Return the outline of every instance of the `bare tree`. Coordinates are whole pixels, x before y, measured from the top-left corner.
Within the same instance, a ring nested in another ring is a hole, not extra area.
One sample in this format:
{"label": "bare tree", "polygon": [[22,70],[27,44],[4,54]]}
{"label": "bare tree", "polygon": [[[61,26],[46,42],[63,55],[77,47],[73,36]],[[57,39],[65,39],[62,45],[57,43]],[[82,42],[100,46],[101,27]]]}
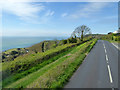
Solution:
{"label": "bare tree", "polygon": [[81,41],[83,41],[83,37],[87,34],[90,34],[91,33],[90,28],[84,25],[77,27],[73,32],[71,35],[73,37],[77,37],[81,38]]}

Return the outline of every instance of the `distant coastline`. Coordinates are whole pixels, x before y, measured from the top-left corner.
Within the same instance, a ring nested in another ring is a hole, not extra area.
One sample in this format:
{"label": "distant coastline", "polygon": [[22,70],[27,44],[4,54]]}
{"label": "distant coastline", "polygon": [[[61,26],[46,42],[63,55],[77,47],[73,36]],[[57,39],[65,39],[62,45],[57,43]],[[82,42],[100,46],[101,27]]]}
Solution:
{"label": "distant coastline", "polygon": [[26,48],[39,43],[46,40],[59,40],[66,39],[69,37],[2,37],[2,52],[3,52],[10,49],[19,48]]}

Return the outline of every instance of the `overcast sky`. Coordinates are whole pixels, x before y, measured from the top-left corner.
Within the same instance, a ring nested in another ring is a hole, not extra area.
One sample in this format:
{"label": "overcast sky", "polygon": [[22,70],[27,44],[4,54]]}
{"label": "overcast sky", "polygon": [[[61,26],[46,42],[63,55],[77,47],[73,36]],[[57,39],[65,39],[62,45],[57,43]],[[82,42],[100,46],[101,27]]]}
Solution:
{"label": "overcast sky", "polygon": [[92,33],[96,33],[105,34],[109,32],[112,32],[118,29],[118,3],[116,2],[110,2],[112,3],[104,2],[75,2],[77,3],[69,2],[31,2],[33,3],[27,2],[11,2],[7,3],[4,3],[2,10],[2,20],[3,32],[3,36],[70,36],[70,35],[76,27],[84,24],[91,28]]}

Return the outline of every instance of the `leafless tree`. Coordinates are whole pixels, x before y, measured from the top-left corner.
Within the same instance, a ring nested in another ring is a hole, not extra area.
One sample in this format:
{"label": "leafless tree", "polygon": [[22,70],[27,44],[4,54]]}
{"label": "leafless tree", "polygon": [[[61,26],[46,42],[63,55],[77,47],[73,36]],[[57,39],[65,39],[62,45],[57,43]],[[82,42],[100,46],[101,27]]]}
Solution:
{"label": "leafless tree", "polygon": [[84,25],[77,27],[73,32],[71,35],[73,37],[77,37],[81,38],[81,41],[83,41],[83,37],[87,34],[91,34],[90,28]]}

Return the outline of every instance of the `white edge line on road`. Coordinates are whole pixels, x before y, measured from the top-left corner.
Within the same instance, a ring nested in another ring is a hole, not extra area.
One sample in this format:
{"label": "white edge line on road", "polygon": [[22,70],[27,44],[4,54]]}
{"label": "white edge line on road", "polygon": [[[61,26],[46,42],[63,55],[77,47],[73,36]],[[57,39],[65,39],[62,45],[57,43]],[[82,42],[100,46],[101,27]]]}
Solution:
{"label": "white edge line on road", "polygon": [[113,46],[114,46],[118,49],[120,50],[117,46],[118,45],[116,45],[113,43],[112,42]]}
{"label": "white edge line on road", "polygon": [[109,74],[110,82],[113,83],[111,72],[109,64],[108,66],[108,70]]}

